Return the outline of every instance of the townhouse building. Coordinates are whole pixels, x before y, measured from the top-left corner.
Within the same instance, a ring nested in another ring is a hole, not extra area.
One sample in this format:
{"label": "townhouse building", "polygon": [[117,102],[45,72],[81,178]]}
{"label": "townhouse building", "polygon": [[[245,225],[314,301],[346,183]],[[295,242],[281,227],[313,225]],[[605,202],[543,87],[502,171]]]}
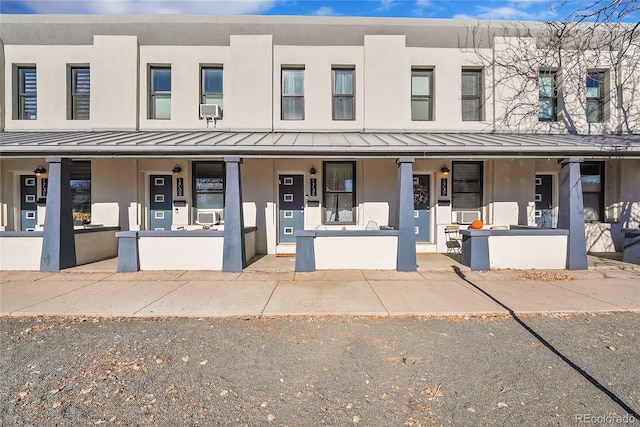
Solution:
{"label": "townhouse building", "polygon": [[[415,252],[448,252],[448,227],[482,220],[485,229],[513,227],[558,228],[563,197],[561,161],[579,162],[580,202],[586,252],[622,251],[623,229],[640,226],[640,80],[638,39],[631,42],[625,56],[600,55],[588,49],[565,64],[552,61],[527,73],[506,65],[524,63],[541,51],[544,23],[379,18],[131,15],[125,16],[3,15],[0,33],[0,128],[0,231],[45,233],[63,221],[46,211],[71,212],[75,224],[130,231],[135,236],[174,236],[179,232],[225,234],[225,242],[213,247],[154,240],[149,250],[172,252],[188,268],[214,269],[222,266],[189,262],[206,252],[238,249],[227,261],[241,253],[240,270],[253,254],[294,254],[305,231],[353,234],[349,243],[339,241],[349,255],[326,264],[332,268],[348,268],[357,257],[369,268],[398,268],[400,257],[415,265]],[[387,238],[372,245],[391,250],[392,264],[368,252],[372,243],[361,232],[374,228]],[[523,257],[535,257],[550,249],[543,244]]]}

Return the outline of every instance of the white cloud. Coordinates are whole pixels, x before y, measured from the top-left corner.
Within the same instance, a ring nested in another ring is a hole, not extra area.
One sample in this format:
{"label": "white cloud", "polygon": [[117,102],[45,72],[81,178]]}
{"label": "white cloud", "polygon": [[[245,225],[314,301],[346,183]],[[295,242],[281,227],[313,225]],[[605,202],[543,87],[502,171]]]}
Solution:
{"label": "white cloud", "polygon": [[321,16],[329,16],[334,15],[334,11],[331,7],[323,6],[324,7],[320,7],[314,14],[314,15]]}
{"label": "white cloud", "polygon": [[165,13],[188,14],[241,14],[262,13],[275,6],[276,0],[63,0],[23,0],[21,4],[37,13],[80,13],[103,14],[130,14],[141,13],[152,14]]}
{"label": "white cloud", "polygon": [[386,10],[393,6],[393,2],[394,4],[395,0],[381,0],[380,3],[381,3],[377,10],[378,11]]}
{"label": "white cloud", "polygon": [[457,14],[452,17],[456,19],[482,19],[505,20],[549,20],[555,18],[556,14],[549,8],[549,1],[533,0],[513,0],[506,5],[497,7],[477,6],[474,13]]}

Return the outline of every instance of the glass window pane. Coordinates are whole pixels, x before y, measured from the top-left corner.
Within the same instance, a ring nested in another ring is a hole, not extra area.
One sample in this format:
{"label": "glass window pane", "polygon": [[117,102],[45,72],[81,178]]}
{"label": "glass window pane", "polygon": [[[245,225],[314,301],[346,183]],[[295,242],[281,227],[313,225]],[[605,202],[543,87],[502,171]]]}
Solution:
{"label": "glass window pane", "polygon": [[221,68],[207,68],[203,70],[203,79],[204,85],[203,89],[205,93],[223,93],[223,72]]}
{"label": "glass window pane", "polygon": [[353,111],[354,99],[350,97],[334,97],[334,119],[339,120],[351,120],[354,118]]}
{"label": "glass window pane", "polygon": [[600,103],[598,99],[592,100],[594,99],[587,99],[586,104],[586,111],[587,121],[590,123],[602,122]]}
{"label": "glass window pane", "polygon": [[353,95],[353,70],[334,70],[334,94],[339,95]]}
{"label": "glass window pane", "polygon": [[539,121],[548,121],[553,120],[554,116],[554,99],[541,99],[539,102]]}
{"label": "glass window pane", "polygon": [[171,95],[154,95],[154,114],[155,112],[154,119],[171,119]]}
{"label": "glass window pane", "polygon": [[37,89],[36,70],[35,68],[20,68],[21,79],[20,77],[21,82],[21,86],[20,91],[24,94],[33,94],[37,93]]}
{"label": "glass window pane", "polygon": [[426,99],[421,99],[417,100],[411,100],[411,112],[412,120],[430,120],[430,100]]}
{"label": "glass window pane", "polygon": [[304,70],[282,70],[282,95],[303,95],[304,91],[303,86],[303,80]]}
{"label": "glass window pane", "polygon": [[427,96],[431,95],[431,71],[412,71],[412,95],[418,95]]}
{"label": "glass window pane", "polygon": [[352,194],[327,194],[326,199],[326,213],[325,222],[354,222],[352,198]]}
{"label": "glass window pane", "polygon": [[199,209],[224,209],[224,195],[221,193],[198,193],[196,196],[196,207]]}
{"label": "glass window pane", "polygon": [[584,217],[585,221],[600,221],[600,193],[587,193],[583,195],[584,211]]}
{"label": "glass window pane", "polygon": [[207,104],[216,104],[220,106],[222,109],[223,105],[223,97],[220,95],[205,95],[204,99],[204,103]]}
{"label": "glass window pane", "polygon": [[462,121],[476,121],[480,120],[480,99],[462,99]]}
{"label": "glass window pane", "polygon": [[325,172],[325,183],[327,191],[353,191],[352,185],[353,181],[353,164],[347,163],[342,164],[327,164]]}
{"label": "glass window pane", "polygon": [[452,193],[452,208],[456,210],[477,210],[481,208],[481,204],[480,199],[481,195],[478,193]]}
{"label": "glass window pane", "polygon": [[167,68],[153,68],[152,71],[152,90],[155,92],[171,92],[171,69]]}
{"label": "glass window pane", "polygon": [[73,119],[80,120],[86,120],[90,118],[90,98],[87,96],[73,96]]}
{"label": "glass window pane", "polygon": [[33,120],[37,119],[37,98],[34,96],[25,96],[21,97],[21,101],[20,110],[22,116],[19,118],[24,119]]}
{"label": "glass window pane", "polygon": [[300,97],[283,97],[282,102],[282,120],[303,120],[304,98]]}
{"label": "glass window pane", "polygon": [[86,68],[82,69],[73,69],[74,79],[74,94],[90,94],[90,70]]}
{"label": "glass window pane", "polygon": [[549,98],[555,96],[555,81],[553,75],[545,74],[540,74],[539,83],[540,83],[539,92],[539,97],[545,97]]}
{"label": "glass window pane", "polygon": [[462,71],[462,96],[479,96],[479,85],[480,71]]}

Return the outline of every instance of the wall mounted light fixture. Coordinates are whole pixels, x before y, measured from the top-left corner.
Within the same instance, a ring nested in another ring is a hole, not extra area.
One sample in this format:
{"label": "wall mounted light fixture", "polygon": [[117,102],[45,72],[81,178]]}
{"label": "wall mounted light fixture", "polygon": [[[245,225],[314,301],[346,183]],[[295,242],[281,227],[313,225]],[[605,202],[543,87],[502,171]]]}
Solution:
{"label": "wall mounted light fixture", "polygon": [[449,175],[450,170],[447,166],[446,164],[442,166],[441,170],[440,170],[443,175]]}
{"label": "wall mounted light fixture", "polygon": [[36,169],[33,172],[37,175],[39,176],[45,173],[46,173],[46,169],[41,165],[38,165]]}
{"label": "wall mounted light fixture", "polygon": [[182,169],[181,168],[177,163],[174,168],[172,170],[173,174],[178,174],[180,173]]}
{"label": "wall mounted light fixture", "polygon": [[310,170],[309,171],[309,172],[311,175],[315,175],[316,174],[316,170],[314,166],[312,166]]}

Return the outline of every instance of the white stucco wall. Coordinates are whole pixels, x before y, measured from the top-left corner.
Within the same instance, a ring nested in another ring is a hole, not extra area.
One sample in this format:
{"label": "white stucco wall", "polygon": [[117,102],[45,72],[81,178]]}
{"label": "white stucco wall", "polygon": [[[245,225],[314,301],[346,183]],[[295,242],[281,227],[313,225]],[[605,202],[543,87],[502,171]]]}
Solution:
{"label": "white stucco wall", "polygon": [[77,265],[81,265],[105,259],[117,257],[118,251],[118,241],[115,235],[115,231],[111,230],[110,231],[83,233],[75,233],[76,259]]}
{"label": "white stucco wall", "polygon": [[223,255],[223,237],[139,237],[138,244],[141,270],[221,270]]}
{"label": "white stucco wall", "polygon": [[4,237],[0,238],[0,270],[39,270],[41,258],[43,237]]}
{"label": "white stucco wall", "polygon": [[489,236],[488,241],[489,249],[490,267],[499,269],[503,268],[518,269],[565,269],[566,265],[567,236]]}
{"label": "white stucco wall", "polygon": [[316,270],[331,269],[377,269],[392,270],[396,269],[397,249],[397,236],[364,236],[330,237],[316,237],[314,241]]}

